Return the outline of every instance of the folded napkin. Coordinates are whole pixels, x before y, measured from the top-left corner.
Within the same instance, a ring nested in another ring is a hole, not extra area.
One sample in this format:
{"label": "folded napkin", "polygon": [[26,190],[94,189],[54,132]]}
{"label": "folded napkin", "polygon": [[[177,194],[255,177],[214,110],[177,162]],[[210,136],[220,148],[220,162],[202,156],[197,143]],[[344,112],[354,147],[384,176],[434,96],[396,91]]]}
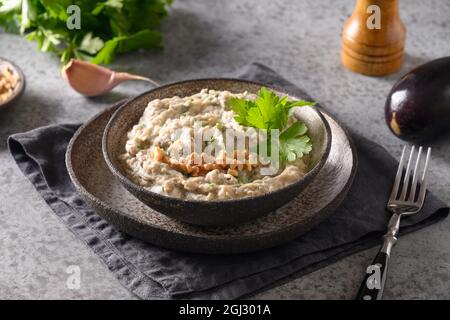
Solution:
{"label": "folded napkin", "polygon": [[[148,244],[122,233],[98,217],[94,219],[81,219],[86,213],[96,215],[78,196],[66,170],[64,158],[67,145],[78,126],[59,124],[40,128],[11,136],[8,140],[10,151],[21,169],[55,213],[68,228],[91,248],[115,275],[123,285],[140,298],[227,299],[238,298],[274,284],[287,276],[300,276],[329,264],[336,260],[379,243],[390,216],[384,209],[398,162],[379,145],[356,134],[352,134],[359,158],[359,165],[353,185],[346,199],[330,217],[312,230],[295,240],[277,247],[253,253],[236,255],[210,255],[181,253]],[[400,235],[425,227],[444,218],[449,214],[448,206],[431,194],[428,194],[422,213],[403,220]],[[307,99],[311,99],[307,94],[263,65],[254,63],[241,70],[236,76],[283,88],[288,92]]]}

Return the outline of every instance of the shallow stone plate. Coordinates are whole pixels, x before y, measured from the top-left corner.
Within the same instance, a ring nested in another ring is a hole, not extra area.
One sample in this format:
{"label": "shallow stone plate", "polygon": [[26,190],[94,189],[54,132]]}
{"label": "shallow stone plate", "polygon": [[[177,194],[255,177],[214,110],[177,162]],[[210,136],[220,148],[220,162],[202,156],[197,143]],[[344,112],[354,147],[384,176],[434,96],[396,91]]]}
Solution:
{"label": "shallow stone plate", "polygon": [[345,131],[330,115],[324,114],[331,128],[332,138],[331,150],[325,164],[312,182],[293,200],[281,208],[258,219],[236,225],[217,227],[206,227],[190,225],[170,218],[150,208],[139,201],[118,182],[110,172],[105,163],[102,152],[102,136],[106,125],[118,106],[114,106],[96,116],[80,128],[73,137],[67,151],[66,162],[70,176],[76,188],[89,205],[93,207],[97,213],[118,229],[152,244],[181,251],[218,254],[249,252],[275,246],[293,239],[306,232],[329,215],[344,199],[352,183],[357,165],[357,159],[355,149]]}

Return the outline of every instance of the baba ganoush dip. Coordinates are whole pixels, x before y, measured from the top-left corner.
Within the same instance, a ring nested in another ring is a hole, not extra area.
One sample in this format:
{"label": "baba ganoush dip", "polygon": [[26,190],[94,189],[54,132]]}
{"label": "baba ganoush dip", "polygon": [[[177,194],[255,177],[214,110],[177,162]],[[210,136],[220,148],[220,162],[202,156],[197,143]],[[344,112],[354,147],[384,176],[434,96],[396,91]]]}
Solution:
{"label": "baba ganoush dip", "polygon": [[[293,162],[281,164],[276,174],[270,176],[261,174],[262,166],[257,165],[245,164],[238,166],[220,164],[217,160],[227,157],[224,150],[217,153],[216,158],[210,159],[203,165],[196,165],[192,163],[193,153],[186,157],[172,157],[173,154],[179,154],[181,149],[188,143],[193,143],[195,125],[200,131],[213,129],[214,135],[210,138],[210,143],[214,143],[218,146],[224,146],[224,137],[222,133],[226,128],[242,132],[247,129],[235,121],[236,114],[230,109],[230,99],[233,97],[250,100],[256,99],[256,95],[245,92],[240,93],[204,89],[192,96],[182,97],[176,96],[169,98],[151,100],[139,121],[128,133],[125,151],[120,157],[129,178],[139,185],[161,194],[189,200],[208,200],[212,201],[232,199],[262,195],[284,187],[297,181],[305,174],[306,166],[302,159],[297,159]],[[251,156],[246,154],[247,160]]]}

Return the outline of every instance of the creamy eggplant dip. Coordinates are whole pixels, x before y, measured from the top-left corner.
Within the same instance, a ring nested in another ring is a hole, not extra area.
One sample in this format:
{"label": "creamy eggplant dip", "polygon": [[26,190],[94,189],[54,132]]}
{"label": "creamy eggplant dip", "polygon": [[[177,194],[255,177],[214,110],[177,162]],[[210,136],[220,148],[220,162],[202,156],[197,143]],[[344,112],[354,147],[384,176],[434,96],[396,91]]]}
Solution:
{"label": "creamy eggplant dip", "polygon": [[[282,188],[299,180],[306,172],[305,158],[297,158],[293,161],[282,162],[275,174],[269,176],[261,173],[265,165],[258,162],[256,155],[246,148],[229,153],[225,151],[226,140],[223,132],[227,129],[232,129],[238,132],[247,132],[248,127],[241,125],[235,120],[236,114],[230,106],[230,99],[236,98],[254,101],[258,96],[246,92],[240,93],[204,89],[192,96],[155,99],[149,103],[139,121],[128,133],[125,152],[121,157],[125,169],[130,179],[139,185],[161,194],[189,200],[226,200],[261,195]],[[203,149],[197,151],[195,145],[197,131],[203,134],[209,131],[209,137],[201,145]],[[211,154],[203,151],[208,147],[214,146],[216,151]],[[295,122],[294,118],[290,116],[289,123]]]}

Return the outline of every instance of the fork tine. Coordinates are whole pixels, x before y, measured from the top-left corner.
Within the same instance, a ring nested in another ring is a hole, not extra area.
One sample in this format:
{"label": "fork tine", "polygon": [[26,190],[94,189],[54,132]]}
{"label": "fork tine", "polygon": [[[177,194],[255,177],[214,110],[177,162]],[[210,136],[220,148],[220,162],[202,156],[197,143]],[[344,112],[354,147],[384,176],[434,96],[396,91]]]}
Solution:
{"label": "fork tine", "polygon": [[403,184],[400,199],[400,201],[405,201],[407,192],[408,191],[410,175],[411,171],[411,164],[415,149],[415,146],[412,146],[410,153],[409,159],[408,161],[406,170]]}
{"label": "fork tine", "polygon": [[431,148],[429,147],[427,151],[427,155],[426,157],[424,169],[421,181],[420,189],[418,198],[417,203],[420,207],[420,209],[423,205],[425,198],[427,188],[428,178],[427,180],[428,174],[428,169],[431,152]]}
{"label": "fork tine", "polygon": [[418,179],[419,174],[418,170],[420,162],[422,152],[423,148],[424,147],[420,146],[418,152],[418,154],[416,160],[413,176],[413,179],[410,193],[408,198],[408,202],[414,202],[416,196],[416,192]]}
{"label": "fork tine", "polygon": [[406,146],[404,146],[402,151],[401,156],[398,167],[396,175],[394,182],[393,188],[391,193],[389,201],[391,201],[395,200],[397,196],[401,178],[403,170],[403,165],[406,148]]}

